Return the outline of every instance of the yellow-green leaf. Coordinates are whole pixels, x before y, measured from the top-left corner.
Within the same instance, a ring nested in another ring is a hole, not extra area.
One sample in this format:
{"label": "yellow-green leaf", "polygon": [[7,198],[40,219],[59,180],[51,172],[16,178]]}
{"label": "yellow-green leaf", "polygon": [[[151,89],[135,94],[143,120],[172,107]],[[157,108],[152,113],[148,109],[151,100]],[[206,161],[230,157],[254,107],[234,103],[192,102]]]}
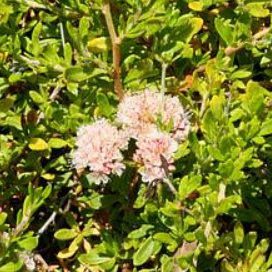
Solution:
{"label": "yellow-green leaf", "polygon": [[195,2],[190,2],[188,5],[189,8],[195,11],[202,11],[203,9],[203,3],[199,1],[193,1]]}
{"label": "yellow-green leaf", "polygon": [[67,249],[66,247],[65,249],[61,250],[57,255],[58,258],[63,259],[69,258],[73,256],[74,255],[76,251],[69,251],[68,247]]}
{"label": "yellow-green leaf", "polygon": [[71,229],[59,229],[56,233],[55,231],[54,237],[59,240],[69,240],[75,238],[78,234],[75,230]]}
{"label": "yellow-green leaf", "polygon": [[139,266],[143,264],[149,259],[153,252],[154,242],[152,237],[150,237],[144,241],[139,248],[135,254],[134,253],[133,259],[133,263],[135,266]]}
{"label": "yellow-green leaf", "polygon": [[51,138],[48,143],[51,148],[56,148],[56,149],[65,147],[67,144],[68,143],[64,140],[59,138]]}
{"label": "yellow-green leaf", "polygon": [[23,264],[24,264],[22,259],[18,259],[17,261],[7,263],[0,267],[0,272],[14,272],[18,271],[22,268]]}
{"label": "yellow-green leaf", "polygon": [[246,7],[249,11],[252,16],[260,18],[264,18],[268,16],[269,16],[270,12],[269,9],[267,9],[263,7],[263,3],[248,3],[246,6]]}
{"label": "yellow-green leaf", "polygon": [[101,53],[109,51],[111,47],[110,39],[107,37],[98,37],[100,38],[96,38],[89,40],[87,46],[89,51],[95,53]]}
{"label": "yellow-green leaf", "polygon": [[0,112],[4,112],[5,113],[12,108],[12,107],[14,103],[14,101],[12,99],[8,98],[3,98],[5,99],[1,99],[0,102]]}
{"label": "yellow-green leaf", "polygon": [[36,151],[40,151],[47,150],[48,148],[48,144],[43,139],[39,138],[31,138],[28,145],[30,149]]}
{"label": "yellow-green leaf", "polygon": [[41,176],[41,177],[47,180],[53,180],[55,177],[55,175],[50,173],[46,173],[42,175]]}

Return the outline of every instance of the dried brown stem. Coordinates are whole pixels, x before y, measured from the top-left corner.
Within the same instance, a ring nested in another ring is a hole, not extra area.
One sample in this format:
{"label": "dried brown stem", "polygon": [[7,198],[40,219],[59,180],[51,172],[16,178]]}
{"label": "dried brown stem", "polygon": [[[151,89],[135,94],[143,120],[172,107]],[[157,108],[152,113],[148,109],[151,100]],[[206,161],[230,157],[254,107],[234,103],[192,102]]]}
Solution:
{"label": "dried brown stem", "polygon": [[113,62],[114,70],[113,74],[114,78],[114,84],[115,90],[119,99],[121,100],[123,96],[123,90],[121,80],[121,71],[120,67],[121,57],[121,46],[122,40],[121,38],[117,36],[113,22],[112,16],[111,13],[110,4],[109,0],[104,0],[103,3],[102,7],[102,11],[104,15],[109,33],[112,44],[113,58]]}

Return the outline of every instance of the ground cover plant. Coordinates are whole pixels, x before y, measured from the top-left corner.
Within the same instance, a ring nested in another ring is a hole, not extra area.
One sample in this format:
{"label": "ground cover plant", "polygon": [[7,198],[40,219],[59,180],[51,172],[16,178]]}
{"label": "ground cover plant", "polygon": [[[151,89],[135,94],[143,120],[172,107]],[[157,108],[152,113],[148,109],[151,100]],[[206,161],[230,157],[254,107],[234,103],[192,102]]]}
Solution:
{"label": "ground cover plant", "polygon": [[0,4],[0,272],[30,271],[83,272],[93,271],[140,272],[194,272],[263,272],[272,271],[271,237],[272,225],[272,65],[271,0],[200,0],[125,0],[1,0]]}

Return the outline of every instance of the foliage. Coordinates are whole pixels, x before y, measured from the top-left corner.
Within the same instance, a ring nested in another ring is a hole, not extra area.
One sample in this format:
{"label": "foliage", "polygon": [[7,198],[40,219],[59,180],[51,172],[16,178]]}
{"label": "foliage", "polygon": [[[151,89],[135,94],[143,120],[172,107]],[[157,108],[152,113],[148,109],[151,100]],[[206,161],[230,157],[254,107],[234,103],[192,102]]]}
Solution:
{"label": "foliage", "polygon": [[[0,272],[27,271],[119,271],[128,272],[237,271],[272,271],[271,239],[272,199],[272,67],[271,0],[245,0],[225,1],[219,0],[152,0],[148,1],[66,0],[62,1],[28,0],[2,0],[0,14]],[[105,186],[95,185],[86,173],[77,171],[70,165],[71,151],[76,147],[74,138],[79,127],[101,117],[114,121],[117,106],[124,93],[147,89],[160,89],[179,98],[191,116],[191,132],[175,154],[175,167],[172,183],[178,194],[173,194],[165,184],[159,183],[154,186],[142,182],[133,162],[127,161],[128,168],[120,178],[115,177]]]}

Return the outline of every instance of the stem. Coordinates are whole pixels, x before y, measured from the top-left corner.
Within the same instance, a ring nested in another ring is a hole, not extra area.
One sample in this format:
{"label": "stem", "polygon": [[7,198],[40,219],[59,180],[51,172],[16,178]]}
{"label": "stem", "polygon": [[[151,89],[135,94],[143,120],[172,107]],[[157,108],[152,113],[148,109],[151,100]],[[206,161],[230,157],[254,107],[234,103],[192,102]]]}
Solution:
{"label": "stem", "polygon": [[122,43],[122,39],[121,38],[117,36],[114,26],[111,12],[110,8],[110,4],[109,0],[104,0],[103,3],[102,8],[102,12],[104,15],[112,44],[113,56],[113,62],[114,70],[113,74],[114,78],[114,84],[115,90],[120,101],[123,97],[123,90],[121,80],[121,71],[120,67],[121,57],[121,52],[120,48]]}
{"label": "stem", "polygon": [[163,62],[162,65],[161,81],[161,112],[163,109],[163,103],[165,91],[166,87],[165,86],[166,76],[167,64]]}
{"label": "stem", "polygon": [[163,182],[168,185],[169,190],[176,196],[178,193],[177,191],[170,180],[168,178],[164,178],[166,179],[163,179]]}
{"label": "stem", "polygon": [[55,210],[44,224],[38,231],[38,235],[44,234],[43,233],[53,221],[54,221],[57,214],[57,213]]}
{"label": "stem", "polygon": [[208,96],[208,94],[204,94],[203,96],[200,110],[199,115],[200,119],[202,117],[204,113],[206,108],[206,104]]}
{"label": "stem", "polygon": [[62,206],[68,197],[68,195],[65,195],[61,200],[60,202],[59,211],[54,211],[51,215],[43,225],[38,231],[38,235],[42,235],[44,232],[55,219],[58,213],[65,213],[69,210],[70,206],[70,201],[69,199],[63,211],[61,209]]}
{"label": "stem", "polygon": [[[226,48],[224,52],[226,56],[231,56],[240,50],[244,48],[244,46],[249,42],[244,42],[236,46],[231,46]],[[256,44],[259,40],[267,35],[271,30],[271,28],[265,28],[253,35],[253,42],[252,40],[253,45],[257,45]],[[198,72],[204,72],[206,68],[206,64],[205,64],[203,65],[202,65],[195,70]],[[216,61],[216,58],[211,59],[215,61]]]}
{"label": "stem", "polygon": [[30,217],[31,216],[27,214],[27,215],[24,216],[19,224],[14,230],[12,236],[15,237],[16,237],[22,232],[29,221]]}
{"label": "stem", "polygon": [[65,38],[63,26],[63,24],[61,21],[60,26],[60,32],[62,44],[63,49],[64,51],[65,45]]}

